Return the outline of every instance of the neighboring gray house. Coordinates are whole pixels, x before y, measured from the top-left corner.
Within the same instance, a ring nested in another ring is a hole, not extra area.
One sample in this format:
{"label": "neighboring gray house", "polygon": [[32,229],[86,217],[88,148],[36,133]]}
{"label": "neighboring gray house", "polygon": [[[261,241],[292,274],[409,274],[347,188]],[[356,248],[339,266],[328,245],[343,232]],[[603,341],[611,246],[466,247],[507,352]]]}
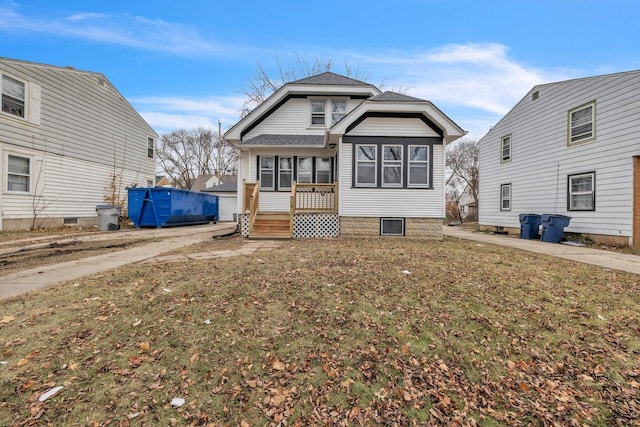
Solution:
{"label": "neighboring gray house", "polygon": [[416,238],[442,238],[442,220],[445,214],[444,172],[445,166],[445,145],[464,135],[464,131],[429,101],[391,92],[382,92],[373,85],[329,72],[285,84],[225,134],[225,138],[239,149],[238,200],[242,235],[252,237],[404,236]]}
{"label": "neighboring gray house", "polygon": [[598,240],[607,240],[622,244],[640,244],[640,70],[539,85],[532,88],[526,96],[479,141],[480,182],[479,189],[479,224],[484,228],[502,227],[514,233],[520,228],[518,216],[523,213],[543,213],[569,215],[572,219],[566,231],[587,234]]}
{"label": "neighboring gray house", "polygon": [[121,201],[126,199],[126,186],[136,185],[153,187],[155,180],[155,149],[156,133],[102,74],[5,58],[0,58],[0,83],[2,102],[0,117],[0,153],[2,160],[2,191],[0,195],[0,230],[25,229],[31,227],[35,216],[37,226],[86,225],[97,223],[96,205],[105,203],[105,197],[115,197]]}

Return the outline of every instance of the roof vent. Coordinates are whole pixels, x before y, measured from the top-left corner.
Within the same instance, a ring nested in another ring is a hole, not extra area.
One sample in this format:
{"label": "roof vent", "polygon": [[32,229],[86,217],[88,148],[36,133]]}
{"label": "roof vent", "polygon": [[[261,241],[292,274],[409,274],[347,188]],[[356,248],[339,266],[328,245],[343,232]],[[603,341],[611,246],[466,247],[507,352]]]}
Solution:
{"label": "roof vent", "polygon": [[539,97],[539,91],[536,91],[532,93],[532,101],[534,101],[538,99]]}

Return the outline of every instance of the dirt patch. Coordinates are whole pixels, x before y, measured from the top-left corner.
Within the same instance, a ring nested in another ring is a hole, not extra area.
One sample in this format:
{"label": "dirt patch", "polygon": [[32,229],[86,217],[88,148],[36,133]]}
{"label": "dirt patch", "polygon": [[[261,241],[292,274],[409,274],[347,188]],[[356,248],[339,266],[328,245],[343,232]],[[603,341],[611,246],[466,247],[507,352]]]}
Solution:
{"label": "dirt patch", "polygon": [[126,249],[154,241],[154,239],[141,239],[121,241],[111,239],[94,241],[88,240],[72,239],[74,240],[55,241],[47,244],[37,245],[30,247],[16,249],[7,253],[0,254],[0,276],[23,270],[45,266]]}
{"label": "dirt patch", "polygon": [[236,250],[241,248],[249,241],[236,235],[234,236],[212,239],[188,246],[176,249],[166,253],[166,255],[191,254],[195,253],[226,250]]}

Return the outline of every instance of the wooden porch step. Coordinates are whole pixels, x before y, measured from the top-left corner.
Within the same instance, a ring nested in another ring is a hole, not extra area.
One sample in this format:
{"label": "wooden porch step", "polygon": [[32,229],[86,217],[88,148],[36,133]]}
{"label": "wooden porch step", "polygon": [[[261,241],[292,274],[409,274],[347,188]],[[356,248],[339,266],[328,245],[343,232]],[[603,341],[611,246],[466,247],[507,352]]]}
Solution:
{"label": "wooden porch step", "polygon": [[256,217],[253,227],[249,237],[251,239],[291,239],[292,236],[290,228],[290,215],[287,213],[259,213]]}

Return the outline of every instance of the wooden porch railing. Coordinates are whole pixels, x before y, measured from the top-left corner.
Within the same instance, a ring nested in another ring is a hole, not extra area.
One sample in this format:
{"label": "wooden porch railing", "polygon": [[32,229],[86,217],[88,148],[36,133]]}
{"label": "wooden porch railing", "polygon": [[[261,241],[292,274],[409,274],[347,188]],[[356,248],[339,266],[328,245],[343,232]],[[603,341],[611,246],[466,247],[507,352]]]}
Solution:
{"label": "wooden porch railing", "polygon": [[249,211],[249,233],[253,232],[253,228],[257,214],[259,206],[259,180],[254,183],[248,183],[245,181],[243,181],[244,188],[243,197],[243,207],[245,212]]}
{"label": "wooden porch railing", "polygon": [[338,188],[337,183],[326,184],[294,183],[292,190],[291,213],[302,212],[336,212],[338,205]]}

